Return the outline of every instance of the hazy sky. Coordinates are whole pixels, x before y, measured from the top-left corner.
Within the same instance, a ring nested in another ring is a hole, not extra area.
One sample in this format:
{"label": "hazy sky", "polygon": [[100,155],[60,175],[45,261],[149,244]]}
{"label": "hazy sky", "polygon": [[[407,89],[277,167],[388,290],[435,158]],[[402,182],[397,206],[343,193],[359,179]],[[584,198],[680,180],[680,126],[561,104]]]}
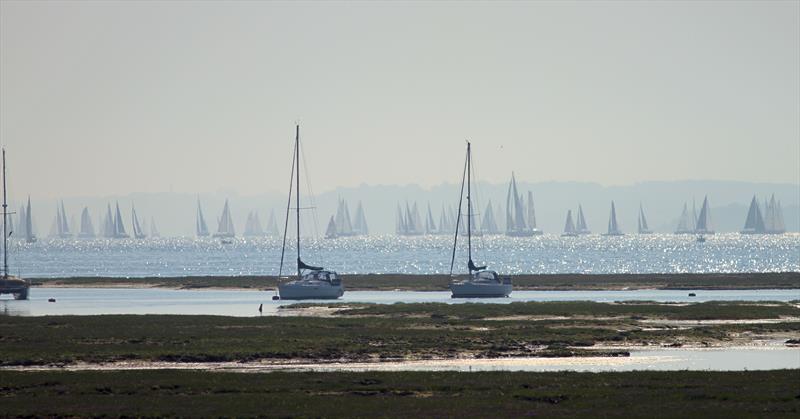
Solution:
{"label": "hazy sky", "polygon": [[12,184],[17,193],[46,197],[168,191],[203,192],[231,189],[247,195],[287,189],[294,123],[299,120],[312,186],[318,191],[361,184],[434,184],[459,181],[465,137],[473,141],[479,180],[505,183],[513,170],[526,181],[573,180],[622,185],[646,180],[719,179],[799,183],[800,179],[800,1],[442,3],[112,2],[20,2],[0,1],[0,135],[9,152]]}

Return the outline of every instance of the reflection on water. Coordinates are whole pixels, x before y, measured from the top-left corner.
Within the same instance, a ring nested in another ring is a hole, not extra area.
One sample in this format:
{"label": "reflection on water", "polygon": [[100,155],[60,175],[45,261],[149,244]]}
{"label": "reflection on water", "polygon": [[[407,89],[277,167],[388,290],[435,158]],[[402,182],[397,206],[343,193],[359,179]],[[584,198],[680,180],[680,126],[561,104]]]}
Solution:
{"label": "reflection on water", "polygon": [[[509,274],[538,273],[639,273],[776,272],[800,271],[800,233],[779,235],[755,235],[719,234],[708,237],[705,243],[697,243],[694,236],[665,234],[604,237],[597,235],[564,238],[553,234],[523,238],[499,236],[478,237],[472,241],[476,262],[487,262],[492,269]],[[12,248],[12,272],[29,277],[109,276],[274,275],[278,273],[281,245],[280,239],[237,239],[231,244],[222,244],[216,240],[199,240],[182,238],[140,240],[42,240],[34,244],[18,243]],[[341,273],[396,273],[419,274],[445,273],[449,272],[452,238],[443,236],[404,237],[386,236],[371,236],[308,241],[306,251],[309,262],[328,267]],[[457,255],[457,260],[467,260],[462,248]],[[458,266],[463,272],[467,266]]]}
{"label": "reflection on water", "polygon": [[[259,315],[257,309],[261,303],[265,315],[278,315],[278,307],[292,302],[271,300],[274,291],[224,290],[177,290],[150,288],[133,289],[125,288],[32,288],[29,301],[15,301],[4,295],[0,301],[0,313],[7,315],[38,316],[49,315],[149,314],[197,314],[247,317]],[[800,290],[692,290],[696,297],[688,297],[688,291],[672,290],[586,291],[513,291],[511,298],[485,299],[451,299],[449,291],[438,292],[390,291],[347,291],[342,299],[323,303],[350,303],[359,302],[385,304],[400,302],[408,303],[437,302],[452,304],[471,303],[507,303],[518,301],[588,301],[605,302],[643,300],[666,302],[699,302],[715,300],[736,301],[788,301],[800,299]],[[57,302],[49,303],[48,298],[54,298]]]}

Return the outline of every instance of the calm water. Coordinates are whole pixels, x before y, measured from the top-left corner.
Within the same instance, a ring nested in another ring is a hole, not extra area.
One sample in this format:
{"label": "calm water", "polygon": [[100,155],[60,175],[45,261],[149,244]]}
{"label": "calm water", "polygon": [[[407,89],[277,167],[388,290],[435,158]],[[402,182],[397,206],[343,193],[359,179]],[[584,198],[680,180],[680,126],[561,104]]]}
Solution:
{"label": "calm water", "polygon": [[[675,273],[800,271],[800,233],[775,236],[719,234],[709,237],[705,243],[697,243],[694,236],[659,235],[614,237],[590,236],[567,238],[551,235],[527,238],[511,238],[503,236],[474,238],[475,261],[488,263],[491,269],[510,274],[537,273]],[[45,240],[32,244],[17,244],[12,248],[11,271],[29,277],[101,276],[161,276],[278,274],[281,246],[280,239],[237,239],[231,244],[223,244],[218,241],[174,238],[139,241],[131,240]],[[452,238],[441,236],[414,237],[377,236],[365,238],[347,238],[332,240],[304,240],[304,260],[343,273],[392,273],[425,274],[449,272]],[[459,249],[456,268],[465,271],[465,251]],[[288,249],[288,260],[293,260],[293,249]]]}
{"label": "calm water", "polygon": [[[16,301],[5,295],[0,298],[0,315],[21,315],[26,316],[59,315],[140,314],[199,314],[233,316],[258,316],[257,307],[263,303],[263,315],[278,315],[278,307],[293,302],[272,300],[273,291],[220,290],[199,290],[76,288],[32,288],[29,301]],[[800,299],[800,290],[693,290],[695,297],[688,297],[688,291],[672,290],[631,290],[627,291],[513,291],[511,298],[489,299],[452,299],[449,292],[379,291],[348,291],[341,299],[324,303],[344,303],[361,302],[387,304],[399,302],[412,303],[417,302],[472,303],[508,303],[516,301],[592,301],[605,302],[639,300],[686,302],[698,302],[714,300],[787,301]],[[55,298],[57,302],[49,303],[48,298]]]}

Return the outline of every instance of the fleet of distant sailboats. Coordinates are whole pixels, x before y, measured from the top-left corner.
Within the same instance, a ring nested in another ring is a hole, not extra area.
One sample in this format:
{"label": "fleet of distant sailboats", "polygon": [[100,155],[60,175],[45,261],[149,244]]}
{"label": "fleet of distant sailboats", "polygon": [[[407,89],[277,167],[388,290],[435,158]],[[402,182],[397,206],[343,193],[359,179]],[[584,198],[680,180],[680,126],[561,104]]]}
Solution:
{"label": "fleet of distant sailboats", "polygon": [[369,231],[364,210],[361,202],[359,201],[355,215],[354,221],[351,220],[349,206],[345,200],[339,198],[336,215],[331,217],[326,228],[325,238],[332,239],[342,237],[364,236],[369,234]]}

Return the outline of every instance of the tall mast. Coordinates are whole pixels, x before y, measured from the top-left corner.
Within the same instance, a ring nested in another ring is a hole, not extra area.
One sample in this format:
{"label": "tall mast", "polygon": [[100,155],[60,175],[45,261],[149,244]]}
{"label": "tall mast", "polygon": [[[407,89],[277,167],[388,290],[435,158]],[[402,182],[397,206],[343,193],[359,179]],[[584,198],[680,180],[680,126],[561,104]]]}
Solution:
{"label": "tall mast", "polygon": [[296,217],[297,238],[296,236],[297,244],[297,276],[299,280],[301,276],[300,259],[300,201],[299,194],[300,190],[299,186],[300,182],[300,167],[299,144],[299,123],[296,127],[296,147],[295,151],[296,161]]}
{"label": "tall mast", "polygon": [[6,182],[6,173],[5,154],[5,150],[3,147],[2,152],[2,158],[3,180],[3,202],[2,206],[3,210],[3,279],[8,279],[8,256],[7,247],[8,243],[7,224],[7,205]]}
{"label": "tall mast", "polygon": [[469,261],[471,261],[471,196],[470,180],[471,168],[471,145],[468,140],[467,145],[468,145],[467,150],[467,215],[468,223],[467,221],[468,237],[468,253]]}

